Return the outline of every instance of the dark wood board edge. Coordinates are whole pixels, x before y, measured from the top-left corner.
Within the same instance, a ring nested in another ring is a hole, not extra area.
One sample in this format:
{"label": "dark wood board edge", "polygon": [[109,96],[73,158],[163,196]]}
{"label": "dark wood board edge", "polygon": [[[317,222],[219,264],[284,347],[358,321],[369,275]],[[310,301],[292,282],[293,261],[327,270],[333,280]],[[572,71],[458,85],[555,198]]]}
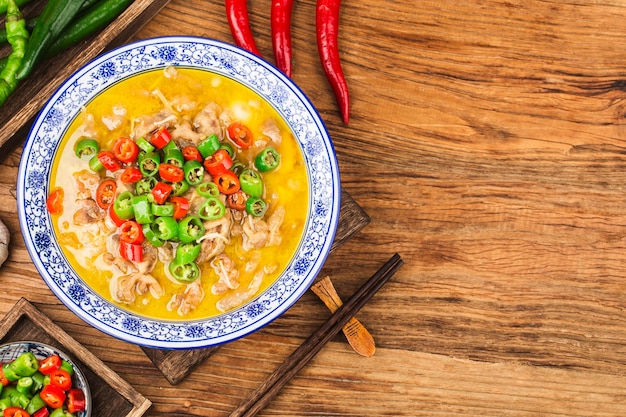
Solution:
{"label": "dark wood board edge", "polygon": [[68,77],[74,72],[106,50],[116,47],[126,42],[135,34],[171,0],[135,0],[121,15],[108,26],[97,34],[41,64],[33,73],[4,104],[0,113],[0,162],[5,158],[24,141],[35,117],[48,99],[64,81]]}
{"label": "dark wood board edge", "polygon": [[73,338],[25,298],[21,298],[7,314],[0,323],[0,339],[4,338],[11,330],[25,316],[35,325],[57,342],[65,352],[73,355],[93,371],[97,373],[98,377],[110,386],[131,404],[132,408],[124,417],[141,417],[151,406],[151,401],[147,399],[85,347]]}
{"label": "dark wood board edge", "polygon": [[[161,372],[171,385],[175,385],[179,383],[199,365],[216,352],[219,348],[219,346],[200,349],[186,350],[162,350],[153,348],[143,347],[142,349],[147,356]],[[358,204],[351,195],[342,188],[341,193],[341,204],[338,227],[336,232],[335,239],[331,248],[331,253],[342,244],[363,228],[370,222],[370,218],[367,214]]]}

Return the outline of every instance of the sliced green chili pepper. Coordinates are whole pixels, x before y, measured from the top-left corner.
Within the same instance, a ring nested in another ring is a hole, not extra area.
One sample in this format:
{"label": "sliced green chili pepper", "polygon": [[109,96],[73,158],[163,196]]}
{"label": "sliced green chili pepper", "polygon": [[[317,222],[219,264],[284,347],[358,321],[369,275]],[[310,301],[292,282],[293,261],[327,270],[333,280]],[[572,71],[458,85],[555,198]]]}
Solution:
{"label": "sliced green chili pepper", "polygon": [[242,163],[238,161],[234,161],[233,164],[230,169],[235,175],[239,176],[246,168],[246,166]]}
{"label": "sliced green chili pepper", "polygon": [[266,212],[268,207],[266,202],[260,198],[256,197],[249,197],[246,202],[246,211],[251,215],[255,217],[262,217]]}
{"label": "sliced green chili pepper", "polygon": [[76,416],[63,408],[56,408],[58,409],[54,409],[50,414],[49,417],[74,417]]}
{"label": "sliced green chili pepper", "polygon": [[136,194],[139,195],[149,194],[158,182],[155,177],[149,176],[151,177],[143,177],[135,183]]}
{"label": "sliced green chili pepper", "polygon": [[89,158],[89,159],[98,153],[100,149],[98,141],[92,138],[84,138],[77,142],[75,148],[75,152],[76,156],[82,159]]}
{"label": "sliced green chili pepper", "polygon": [[[174,146],[169,149],[164,149],[164,154],[163,163],[170,164],[181,168],[184,166],[185,160],[183,155],[180,149]],[[170,141],[166,147],[171,143],[174,143],[174,141]]]}
{"label": "sliced green chili pepper", "polygon": [[242,191],[243,191],[250,196],[255,197],[260,197],[263,192],[263,182],[261,177],[259,173],[254,170],[250,169],[245,169],[239,176]]}
{"label": "sliced green chili pepper", "polygon": [[158,226],[153,223],[151,224],[146,224],[142,225],[142,231],[145,237],[153,246],[158,247],[162,246],[165,242],[157,236]]}
{"label": "sliced green chili pepper", "polygon": [[154,217],[151,210],[151,204],[149,200],[149,196],[146,194],[141,195],[137,195],[132,198],[132,206],[134,214],[135,220],[137,223],[142,224],[150,223],[154,221]]}
{"label": "sliced green chili pepper", "polygon": [[2,372],[7,379],[12,382],[16,381],[21,377],[10,367],[10,363],[6,363],[2,365]]}
{"label": "sliced green chili pepper", "polygon": [[205,197],[216,197],[220,195],[219,190],[217,186],[214,182],[208,181],[210,182],[204,182],[196,186],[195,190],[200,196]]}
{"label": "sliced green chili pepper", "polygon": [[198,215],[201,219],[206,220],[213,220],[222,218],[225,214],[225,206],[219,198],[215,197],[207,197],[207,198],[200,207],[198,211]]}
{"label": "sliced green chili pepper", "polygon": [[139,168],[143,175],[148,176],[154,176],[158,172],[158,168],[160,164],[161,160],[159,154],[153,151],[154,152],[147,152],[139,162]]}
{"label": "sliced green chili pepper", "polygon": [[179,243],[176,248],[176,252],[175,259],[178,263],[183,264],[191,263],[195,261],[199,255],[201,251],[201,244],[196,242],[190,242],[188,243]]}
{"label": "sliced green chili pepper", "polygon": [[200,218],[195,216],[188,216],[180,220],[178,227],[178,237],[182,243],[188,243],[196,240],[203,236],[204,232],[204,227],[202,222]]}
{"label": "sliced green chili pepper", "polygon": [[32,392],[36,392],[40,390],[43,387],[44,383],[44,375],[40,372],[39,371],[34,374],[30,377],[33,379],[33,387],[31,391]]}
{"label": "sliced green chili pepper", "polygon": [[184,177],[186,182],[191,185],[197,185],[201,183],[203,179],[205,170],[203,164],[196,160],[190,160],[185,162],[183,169],[184,171]]}
{"label": "sliced green chili pepper", "polygon": [[75,375],[74,374],[74,368],[72,364],[68,361],[66,360],[62,360],[62,362],[60,366],[60,369],[62,369],[66,371],[71,376]]}
{"label": "sliced green chili pepper", "polygon": [[21,393],[26,394],[30,393],[33,386],[33,381],[32,377],[28,376],[24,377],[21,377],[17,382],[16,387],[17,391]]}
{"label": "sliced green chili pepper", "polygon": [[26,394],[18,392],[12,399],[12,404],[17,407],[24,408],[27,406],[30,401],[30,396]]}
{"label": "sliced green chili pepper", "polygon": [[[10,407],[12,406],[12,402],[10,396],[8,396],[0,399],[0,411],[4,411],[5,409]],[[14,388],[10,386],[7,386],[4,390],[3,392],[7,391],[10,388]]]}
{"label": "sliced green chili pepper", "polygon": [[33,396],[30,401],[26,408],[26,412],[27,412],[32,416],[34,413],[47,405],[43,399],[38,395],[33,395]]}
{"label": "sliced green chili pepper", "polygon": [[113,205],[113,209],[115,213],[120,219],[127,220],[133,218],[134,214],[133,208],[133,204],[132,200],[134,196],[130,191],[123,191],[117,196]]}
{"label": "sliced green chili pepper", "polygon": [[154,204],[154,202],[151,206],[152,214],[155,216],[160,217],[165,216],[172,217],[175,211],[175,206],[173,203],[167,202],[163,204]]}
{"label": "sliced green chili pepper", "polygon": [[199,278],[200,274],[199,268],[195,262],[192,262],[183,264],[175,260],[170,263],[168,267],[171,274],[175,279],[183,283],[190,283],[194,281]]}
{"label": "sliced green chili pepper", "polygon": [[171,184],[173,188],[172,193],[171,195],[176,197],[180,196],[184,194],[189,190],[190,186],[185,180],[177,182]]}
{"label": "sliced green chili pepper", "polygon": [[177,150],[179,149],[175,141],[171,140],[167,142],[161,149],[164,154],[169,152],[172,150]]}
{"label": "sliced green chili pepper", "polygon": [[32,376],[39,368],[39,363],[35,355],[31,352],[24,352],[11,362],[11,369],[14,373],[20,377],[28,376]]}
{"label": "sliced green chili pepper", "polygon": [[203,159],[207,158],[209,156],[213,155],[220,147],[220,142],[218,136],[213,134],[201,141],[197,146],[197,147],[201,154]]}
{"label": "sliced green chili pepper", "polygon": [[258,170],[262,172],[267,172],[276,169],[280,163],[280,155],[276,149],[272,147],[267,147],[258,154],[255,159],[255,165]]}
{"label": "sliced green chili pepper", "polygon": [[147,140],[143,137],[136,139],[136,143],[143,152],[148,153],[153,152],[155,151],[155,147]]}
{"label": "sliced green chili pepper", "polygon": [[164,216],[162,217],[157,217],[154,221],[152,229],[155,233],[157,238],[161,240],[170,240],[179,236],[179,231],[180,227],[177,221],[172,217]]}
{"label": "sliced green chili pepper", "polygon": [[89,161],[89,166],[92,171],[97,172],[104,170],[104,166],[101,162],[97,155],[94,155]]}
{"label": "sliced green chili pepper", "polygon": [[231,158],[234,158],[235,154],[234,148],[230,143],[224,142],[225,143],[221,143],[219,149],[224,149],[228,153]]}

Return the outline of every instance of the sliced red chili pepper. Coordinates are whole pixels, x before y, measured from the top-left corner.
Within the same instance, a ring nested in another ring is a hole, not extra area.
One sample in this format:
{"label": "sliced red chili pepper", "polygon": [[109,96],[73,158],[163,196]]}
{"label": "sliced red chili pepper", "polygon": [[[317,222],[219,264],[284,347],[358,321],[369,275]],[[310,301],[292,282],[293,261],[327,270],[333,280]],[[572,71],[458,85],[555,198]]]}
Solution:
{"label": "sliced red chili pepper", "polygon": [[334,92],[341,114],[343,122],[347,125],[349,121],[350,105],[349,95],[347,83],[341,65],[338,44],[339,18],[340,0],[317,0],[316,7],[316,34],[318,51],[323,68],[327,78]]}
{"label": "sliced red chili pepper", "polygon": [[171,135],[166,126],[162,126],[154,133],[152,135],[150,139],[151,144],[155,146],[156,148],[161,149],[171,141]]}
{"label": "sliced red chili pepper", "polygon": [[39,371],[45,375],[48,375],[54,371],[54,370],[59,369],[62,363],[62,360],[59,355],[54,354],[45,358],[40,362],[39,367]]}
{"label": "sliced red chili pepper", "polygon": [[132,184],[138,182],[143,176],[143,175],[139,169],[135,167],[129,167],[125,169],[120,177],[120,180],[124,183],[128,184]]}
{"label": "sliced red chili pepper", "polygon": [[76,413],[85,410],[86,404],[86,400],[85,395],[82,389],[77,388],[73,388],[68,391],[67,396],[67,408],[70,413]]}
{"label": "sliced red chili pepper", "polygon": [[248,148],[252,146],[254,138],[252,133],[250,129],[246,126],[240,122],[234,122],[229,125],[227,129],[229,138],[238,146],[242,148]]}
{"label": "sliced red chili pepper", "polygon": [[64,391],[66,391],[70,389],[72,385],[72,381],[71,376],[68,371],[61,368],[53,371],[50,375],[50,384],[51,384],[60,388]]}
{"label": "sliced red chili pepper", "polygon": [[217,186],[219,191],[224,194],[228,195],[233,194],[240,189],[240,182],[238,177],[231,171],[226,171],[214,176],[213,180]]}
{"label": "sliced red chili pepper", "polygon": [[124,222],[120,227],[120,240],[130,243],[135,244],[141,244],[144,240],[144,235],[142,231],[142,227],[136,221],[130,220]]}
{"label": "sliced red chili pepper", "polygon": [[98,153],[97,157],[100,162],[104,167],[106,169],[112,172],[116,171],[122,168],[121,163],[116,159],[115,154],[111,151],[106,150]]}
{"label": "sliced red chili pepper", "polygon": [[30,414],[20,407],[13,406],[5,409],[4,409],[3,413],[3,417],[30,417]]}
{"label": "sliced red chili pepper", "polygon": [[197,147],[192,145],[190,145],[183,147],[182,152],[182,153],[185,160],[196,160],[199,162],[203,162],[203,159],[201,154]]}
{"label": "sliced red chili pepper", "polygon": [[48,384],[44,386],[39,395],[46,404],[52,408],[56,409],[62,407],[66,399],[66,395],[61,388],[51,384]]}
{"label": "sliced red chili pepper", "polygon": [[116,213],[114,209],[114,205],[112,203],[111,205],[108,209],[108,212],[109,216],[115,225],[119,227],[123,224],[126,220],[120,218]]}
{"label": "sliced red chili pepper", "polygon": [[54,214],[62,214],[63,208],[64,190],[60,187],[56,187],[51,190],[48,196],[46,202],[46,206],[49,213]]}
{"label": "sliced red chili pepper", "polygon": [[49,417],[50,413],[47,408],[48,407],[43,406],[38,410],[33,413],[31,417]]}
{"label": "sliced red chili pepper", "polygon": [[228,207],[237,210],[241,211],[245,210],[246,206],[247,195],[240,189],[236,192],[227,196],[226,201]]}
{"label": "sliced red chili pepper", "polygon": [[233,164],[233,160],[225,149],[218,149],[216,152],[209,156],[204,160],[204,166],[207,171],[212,175],[216,175],[226,171],[230,169]]}
{"label": "sliced red chili pepper", "polygon": [[115,195],[117,190],[117,183],[113,179],[109,178],[101,182],[98,187],[96,191],[96,202],[99,207],[103,209],[108,209],[113,203],[115,199]]}
{"label": "sliced red chili pepper", "polygon": [[151,192],[155,203],[160,205],[164,204],[170,195],[172,193],[173,189],[172,185],[162,182],[158,182],[153,188]]}
{"label": "sliced red chili pepper", "polygon": [[238,46],[251,52],[261,57],[254,40],[250,26],[247,4],[247,0],[226,0],[225,2],[227,18],[233,39]]}
{"label": "sliced red chili pepper", "polygon": [[127,137],[121,137],[116,140],[113,146],[113,152],[116,158],[120,161],[126,163],[131,163],[136,161],[139,153],[139,148],[137,144],[131,139]]}
{"label": "sliced red chili pepper", "polygon": [[293,0],[272,0],[271,7],[271,25],[272,43],[276,66],[287,76],[291,78],[292,72],[292,57],[291,34],[291,17],[293,4]]}
{"label": "sliced red chili pepper", "polygon": [[135,244],[120,240],[120,255],[125,259],[129,260],[133,262],[143,262],[143,248],[141,244]]}
{"label": "sliced red chili pepper", "polygon": [[159,174],[163,180],[174,183],[174,182],[178,182],[182,181],[184,177],[184,173],[183,169],[177,166],[170,164],[159,164]]}
{"label": "sliced red chili pepper", "polygon": [[169,201],[174,204],[175,208],[173,216],[174,219],[181,219],[185,217],[188,211],[190,206],[189,202],[186,198],[182,197],[172,197]]}

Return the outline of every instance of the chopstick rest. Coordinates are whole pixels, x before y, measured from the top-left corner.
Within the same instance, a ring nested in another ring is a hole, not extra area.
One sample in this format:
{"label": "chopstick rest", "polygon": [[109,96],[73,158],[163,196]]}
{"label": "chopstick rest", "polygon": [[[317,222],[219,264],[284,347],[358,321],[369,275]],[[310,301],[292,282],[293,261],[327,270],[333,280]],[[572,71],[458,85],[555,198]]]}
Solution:
{"label": "chopstick rest", "polygon": [[[370,333],[356,317],[351,317],[349,321],[342,328],[344,334],[348,342],[355,352],[363,356],[368,357],[372,356],[375,352],[375,344],[373,336]],[[325,276],[312,284],[311,289],[323,302],[333,314],[343,303],[336,291],[332,282],[329,276]]]}
{"label": "chopstick rest", "polygon": [[400,256],[396,253],[371,277],[334,313],[304,342],[254,391],[231,413],[229,417],[236,417],[253,416],[265,407],[278,392],[321,350],[323,346],[337,334],[343,327],[390,278],[404,263]]}

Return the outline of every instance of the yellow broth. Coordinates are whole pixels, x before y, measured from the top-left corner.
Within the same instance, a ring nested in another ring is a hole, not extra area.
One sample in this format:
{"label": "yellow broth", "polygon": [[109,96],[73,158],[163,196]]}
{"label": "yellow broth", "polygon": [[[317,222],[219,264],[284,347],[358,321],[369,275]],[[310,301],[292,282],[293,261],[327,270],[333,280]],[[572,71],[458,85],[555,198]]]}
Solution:
{"label": "yellow broth", "polygon": [[[277,266],[275,271],[265,276],[257,294],[268,288],[284,270],[292,258],[300,242],[307,218],[308,202],[308,182],[306,168],[301,150],[290,129],[274,108],[249,88],[233,80],[207,71],[177,68],[175,80],[164,77],[164,70],[157,70],[140,74],[114,85],[96,97],[73,122],[63,138],[52,168],[50,188],[59,187],[64,189],[64,210],[61,215],[53,216],[54,229],[67,259],[82,279],[98,294],[122,308],[143,316],[165,320],[194,320],[208,318],[222,313],[215,306],[221,296],[211,294],[211,287],[219,278],[207,262],[201,265],[201,280],[205,297],[196,309],[183,316],[168,310],[167,305],[174,294],[182,291],[186,286],[174,283],[165,276],[163,265],[159,262],[152,274],[165,290],[165,294],[156,300],[150,293],[139,295],[132,304],[116,303],[110,294],[109,282],[118,271],[103,262],[101,256],[105,250],[106,233],[98,225],[74,226],[72,217],[76,210],[77,191],[72,174],[88,169],[88,163],[76,157],[74,150],[75,143],[85,135],[81,130],[89,114],[95,118],[95,137],[100,143],[101,149],[109,149],[119,136],[128,136],[132,127],[132,120],[139,116],[156,113],[164,107],[162,101],[151,92],[158,90],[165,97],[185,96],[198,103],[194,109],[180,112],[181,117],[192,116],[208,103],[215,102],[223,109],[230,109],[234,119],[245,123],[256,135],[260,135],[261,124],[269,118],[275,121],[281,132],[282,142],[277,148],[281,155],[281,164],[277,170],[262,174],[265,186],[264,198],[269,207],[266,217],[279,205],[285,208],[285,217],[280,229],[282,240],[280,245],[245,251],[241,246],[241,237],[232,237],[224,252],[234,260],[240,271],[240,289],[246,289],[255,271],[246,272],[242,266],[253,257],[261,256],[260,267],[271,264]],[[121,125],[111,131],[101,120],[111,116],[115,106],[122,106],[127,112]],[[251,156],[240,150],[238,158]]]}

